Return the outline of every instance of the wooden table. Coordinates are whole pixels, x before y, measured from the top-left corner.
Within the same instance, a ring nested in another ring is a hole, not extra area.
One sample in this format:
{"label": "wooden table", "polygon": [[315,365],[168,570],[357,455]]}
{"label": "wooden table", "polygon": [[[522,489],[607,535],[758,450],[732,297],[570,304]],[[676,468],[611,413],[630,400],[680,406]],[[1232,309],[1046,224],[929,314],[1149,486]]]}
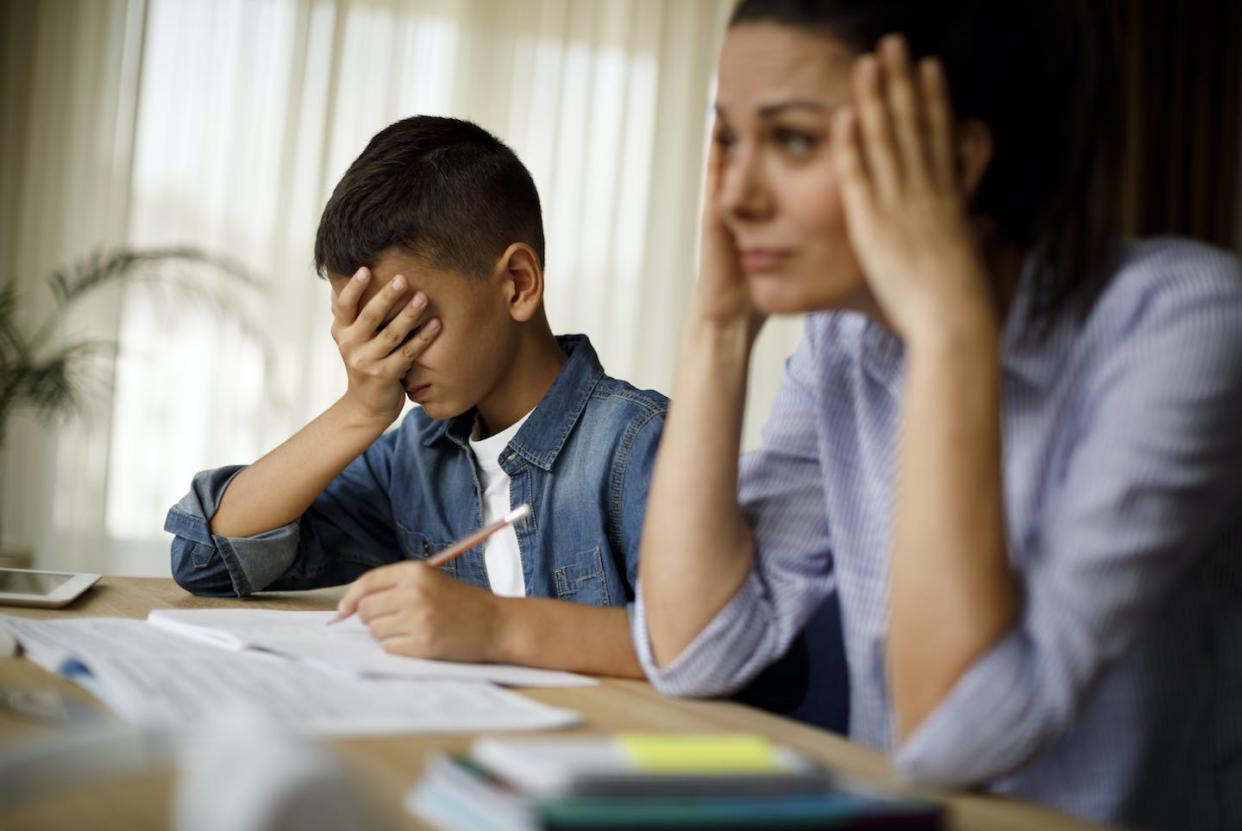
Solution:
{"label": "wooden table", "polygon": [[[659,731],[743,731],[759,733],[795,748],[841,772],[894,786],[898,783],[884,754],[851,743],[833,734],[733,702],[680,700],[661,696],[646,682],[606,679],[597,687],[523,690],[523,694],[548,704],[576,710],[585,716],[585,725],[566,732]],[[28,799],[13,816],[0,817],[0,825],[12,829],[95,828],[139,829],[168,827],[175,771],[168,769],[57,793],[55,798]],[[419,827],[400,807],[401,799],[431,750],[465,750],[473,735],[438,735],[336,740],[330,744],[365,775],[377,797],[404,826]],[[243,605],[242,601],[198,598],[187,594],[168,579],[105,578],[67,610],[41,610],[0,607],[4,613],[34,617],[88,616],[142,618],[154,608],[205,608]],[[950,805],[950,827],[964,831],[1041,831],[1098,827],[1037,806],[995,797],[972,795],[934,795]],[[0,659],[0,681],[11,688],[57,688],[93,706],[101,706],[85,691],[22,658]],[[243,603],[247,608],[332,609],[340,590],[323,591],[264,595]],[[0,710],[0,742],[8,743],[39,730],[53,730]]]}

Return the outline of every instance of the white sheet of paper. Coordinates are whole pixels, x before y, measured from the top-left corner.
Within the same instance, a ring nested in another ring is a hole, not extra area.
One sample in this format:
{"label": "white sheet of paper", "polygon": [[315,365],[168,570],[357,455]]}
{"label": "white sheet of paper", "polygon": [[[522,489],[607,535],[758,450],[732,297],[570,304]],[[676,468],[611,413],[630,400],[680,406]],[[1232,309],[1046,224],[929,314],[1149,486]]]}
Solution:
{"label": "white sheet of paper", "polygon": [[325,672],[317,668],[272,656],[231,652],[190,641],[142,621],[110,618],[83,618],[36,620],[0,615],[0,625],[19,639],[29,658],[47,669],[74,677],[76,666],[90,675],[79,679],[121,716],[140,725],[178,730],[200,723],[207,715],[235,702],[262,712],[296,732],[318,735],[349,735],[539,729],[557,728],[581,721],[578,713],[554,708],[486,683],[453,681],[365,680]]}
{"label": "white sheet of paper", "polygon": [[595,679],[567,672],[500,664],[475,664],[426,660],[394,655],[385,651],[356,616],[329,627],[326,623],[336,615],[330,611],[292,611],[253,609],[206,609],[192,610],[165,609],[150,611],[147,622],[194,640],[233,649],[261,650],[299,660],[353,677],[421,679],[430,680],[488,681],[511,686],[544,687],[588,686],[598,684]]}

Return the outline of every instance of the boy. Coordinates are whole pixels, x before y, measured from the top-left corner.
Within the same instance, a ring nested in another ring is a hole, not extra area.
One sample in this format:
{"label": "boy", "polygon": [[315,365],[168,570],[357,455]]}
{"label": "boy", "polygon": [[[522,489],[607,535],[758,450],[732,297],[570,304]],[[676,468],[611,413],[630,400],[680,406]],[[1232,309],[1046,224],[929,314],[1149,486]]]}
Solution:
{"label": "boy", "polygon": [[[316,269],[331,282],[334,336],[346,367],[349,387],[340,399],[290,439],[249,467],[229,467],[198,473],[189,492],[168,514],[174,578],[195,594],[224,595],[353,583],[341,600],[341,612],[356,612],[390,652],[449,660],[515,663],[640,678],[623,605],[633,600],[639,541],[650,474],[667,406],[664,396],[606,377],[586,336],[553,337],[543,309],[543,233],[538,195],[528,172],[510,149],[477,125],[454,119],[419,116],[399,121],[377,134],[339,182],[323,212],[315,244]],[[532,515],[436,570],[418,562],[520,503],[531,503]],[[383,432],[398,416],[406,397],[418,403],[395,431]]]}

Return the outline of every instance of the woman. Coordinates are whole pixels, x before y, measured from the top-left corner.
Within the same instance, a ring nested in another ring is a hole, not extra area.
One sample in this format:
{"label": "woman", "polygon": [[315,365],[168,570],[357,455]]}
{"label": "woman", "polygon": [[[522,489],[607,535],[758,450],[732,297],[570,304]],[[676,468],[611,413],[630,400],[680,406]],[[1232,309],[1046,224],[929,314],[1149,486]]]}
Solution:
{"label": "woman", "polygon": [[[737,688],[777,656],[834,584],[838,587],[851,681],[851,738],[893,752],[899,771],[920,784],[982,787],[1047,803],[1082,816],[1155,828],[1224,828],[1242,818],[1242,530],[1235,510],[1242,493],[1242,279],[1235,259],[1205,246],[1177,240],[1121,242],[1115,230],[1120,121],[1107,32],[1081,3],[742,0],[721,51],[700,279],[683,335],[672,408],[657,464],[644,535],[636,640],[648,675],[666,693],[710,696]],[[759,452],[737,462],[749,353],[765,314],[809,312],[804,340],[790,361]]]}

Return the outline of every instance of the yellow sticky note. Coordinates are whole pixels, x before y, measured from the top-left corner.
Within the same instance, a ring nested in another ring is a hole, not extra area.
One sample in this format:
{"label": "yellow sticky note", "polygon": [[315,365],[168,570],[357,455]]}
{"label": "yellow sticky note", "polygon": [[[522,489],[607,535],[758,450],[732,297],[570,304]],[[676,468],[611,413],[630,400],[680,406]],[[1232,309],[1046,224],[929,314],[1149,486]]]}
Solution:
{"label": "yellow sticky note", "polygon": [[621,748],[640,771],[655,773],[757,773],[782,770],[783,766],[779,762],[771,744],[765,737],[751,734],[621,734],[617,737]]}

